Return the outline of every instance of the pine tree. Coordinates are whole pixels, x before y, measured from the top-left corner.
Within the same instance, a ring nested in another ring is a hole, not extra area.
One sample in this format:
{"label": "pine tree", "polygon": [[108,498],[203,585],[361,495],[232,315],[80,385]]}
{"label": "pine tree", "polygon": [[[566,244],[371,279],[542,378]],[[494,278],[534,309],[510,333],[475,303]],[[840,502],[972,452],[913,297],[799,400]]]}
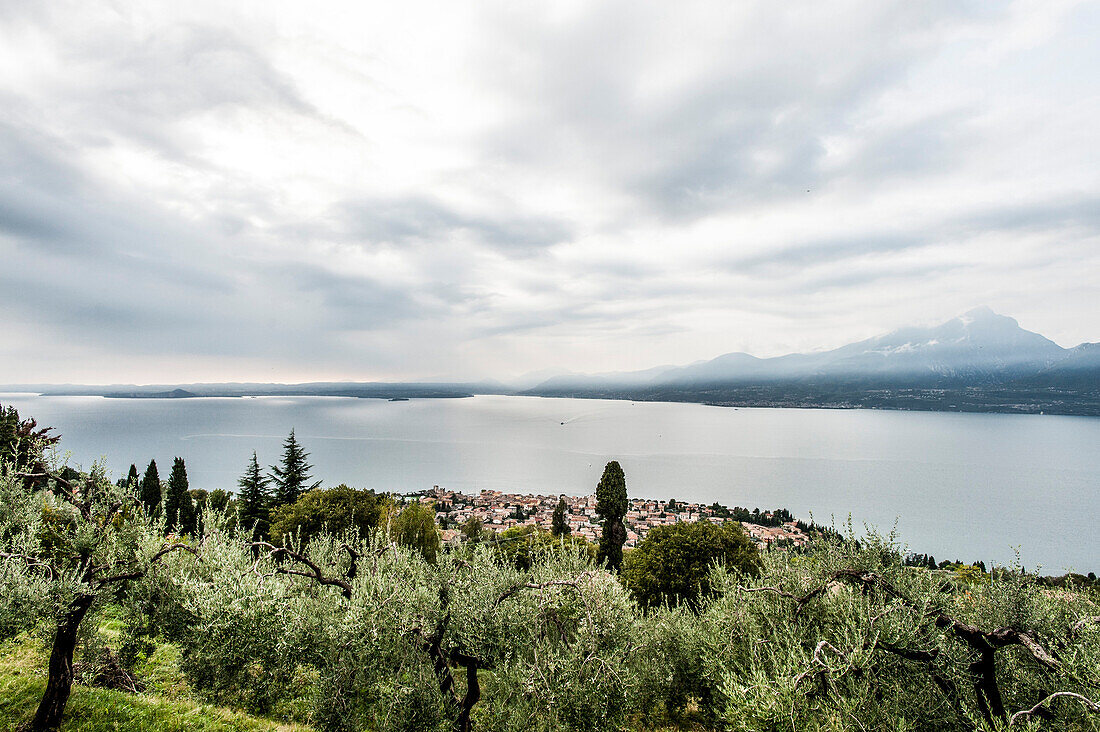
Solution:
{"label": "pine tree", "polygon": [[566,513],[566,502],[561,497],[553,513],[552,520],[551,532],[553,536],[558,537],[565,536],[571,533],[571,529],[565,517]]}
{"label": "pine tree", "polygon": [[238,495],[239,517],[242,527],[252,531],[253,537],[266,537],[269,524],[269,508],[271,499],[268,487],[269,479],[262,474],[255,450],[252,459],[246,471],[237,482],[240,489]]}
{"label": "pine tree", "polygon": [[316,481],[310,484],[311,476],[309,472],[313,466],[307,463],[309,453],[297,442],[293,427],[283,445],[284,452],[281,466],[270,466],[275,487],[274,506],[293,504],[304,491],[316,489],[321,485],[321,481]]}
{"label": "pine tree", "polygon": [[184,460],[179,457],[175,457],[171,471],[165,496],[165,511],[168,527],[182,534],[189,534],[194,532],[196,527],[194,504],[188,490],[188,482]]}
{"label": "pine tree", "polygon": [[157,466],[154,459],[150,461],[143,478],[141,482],[141,490],[140,494],[141,500],[147,514],[153,516],[158,514],[162,497],[162,491]]}
{"label": "pine tree", "polygon": [[623,557],[622,548],[626,538],[625,526],[623,522],[628,504],[624,472],[617,461],[612,461],[607,464],[596,489],[596,497],[597,501],[596,512],[602,521],[603,526],[599,544],[598,559],[601,563],[606,561],[611,569],[616,570],[621,566]]}

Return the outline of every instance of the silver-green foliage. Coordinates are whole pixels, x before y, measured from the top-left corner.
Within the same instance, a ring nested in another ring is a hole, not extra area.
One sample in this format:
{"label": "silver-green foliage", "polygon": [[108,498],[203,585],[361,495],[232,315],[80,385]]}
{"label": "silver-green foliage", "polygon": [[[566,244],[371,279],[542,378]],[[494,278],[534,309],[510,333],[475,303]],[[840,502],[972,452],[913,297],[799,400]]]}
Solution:
{"label": "silver-green foliage", "polygon": [[[1002,729],[1016,716],[1014,729],[1040,723],[1040,717],[1020,714],[1059,690],[1081,695],[1051,699],[1056,729],[1100,729],[1100,718],[1087,704],[1100,696],[1100,648],[1096,634],[1097,605],[1081,593],[1045,590],[1031,576],[1004,570],[978,580],[964,574],[937,572],[901,566],[897,545],[872,533],[860,542],[817,542],[804,554],[768,553],[759,579],[716,569],[711,580],[720,593],[693,615],[674,608],[651,613],[647,641],[654,667],[647,685],[651,706],[663,706],[673,717],[689,698],[698,702],[706,722],[727,730],[799,729]],[[986,677],[979,665],[982,638],[991,643],[992,673]],[[996,692],[975,684],[985,677],[995,679]],[[998,696],[1002,711],[990,700]]]}
{"label": "silver-green foliage", "polygon": [[430,564],[419,551],[388,541],[380,531],[369,538],[324,535],[286,551],[248,542],[238,533],[214,528],[203,539],[202,561],[157,591],[166,634],[183,649],[183,668],[193,685],[216,700],[261,712],[302,716],[325,729],[452,729],[468,696],[467,673],[475,665],[482,697],[471,705],[480,729],[607,729],[621,725],[632,708],[638,681],[629,658],[637,649],[630,638],[639,615],[620,582],[582,556],[549,551],[526,572],[503,563],[490,545],[472,546],[468,552],[443,552]]}

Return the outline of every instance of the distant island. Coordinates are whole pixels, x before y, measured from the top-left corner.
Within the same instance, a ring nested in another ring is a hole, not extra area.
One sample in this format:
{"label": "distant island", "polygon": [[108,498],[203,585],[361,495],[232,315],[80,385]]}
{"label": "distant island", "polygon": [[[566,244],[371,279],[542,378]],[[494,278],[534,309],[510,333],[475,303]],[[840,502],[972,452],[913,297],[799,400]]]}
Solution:
{"label": "distant island", "polygon": [[463,383],[315,382],[295,384],[255,383],[218,383],[94,386],[41,384],[0,386],[3,391],[29,391],[51,396],[100,396],[114,398],[184,398],[265,396],[322,396],[384,399],[394,401],[435,398],[461,398],[484,394],[701,403],[719,406],[848,409],[876,409],[1100,416],[1100,343],[1085,343],[1066,349],[1039,334],[1021,328],[1015,320],[981,307],[935,327],[910,327],[828,351],[761,359],[744,353],[732,353],[685,366],[660,366],[640,371],[593,374],[561,374],[526,387],[489,380]]}

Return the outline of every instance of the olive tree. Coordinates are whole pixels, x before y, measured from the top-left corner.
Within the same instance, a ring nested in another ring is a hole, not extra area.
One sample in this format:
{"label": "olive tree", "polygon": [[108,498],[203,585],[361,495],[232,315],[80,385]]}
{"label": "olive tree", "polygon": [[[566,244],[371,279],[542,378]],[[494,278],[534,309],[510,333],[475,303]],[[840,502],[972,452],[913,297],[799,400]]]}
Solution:
{"label": "olive tree", "polygon": [[159,530],[148,523],[133,494],[109,480],[98,465],[85,475],[66,470],[67,477],[41,463],[38,471],[12,471],[8,465],[0,473],[0,628],[8,635],[44,622],[49,623],[51,643],[46,690],[28,729],[51,730],[60,725],[74,680],[73,660],[82,621],[98,606],[121,595],[176,550],[195,551],[185,543],[165,543]]}
{"label": "olive tree", "polygon": [[295,707],[309,709],[303,718],[326,730],[470,730],[476,717],[486,729],[600,729],[621,725],[631,711],[636,686],[630,639],[637,614],[626,590],[582,553],[558,552],[539,554],[526,572],[501,561],[491,544],[474,545],[461,552],[439,552],[431,562],[417,546],[406,546],[379,530],[364,538],[351,531],[338,535],[322,532],[303,545],[292,541],[285,546],[249,541],[240,534],[213,528],[202,540],[203,562],[165,580],[157,595],[169,604],[159,625],[182,650],[182,667],[194,688],[219,702],[277,715]]}
{"label": "olive tree", "polygon": [[803,729],[984,729],[1025,728],[1050,718],[1058,729],[1098,729],[1100,666],[1096,604],[1082,594],[1044,591],[1033,577],[1017,571],[999,571],[977,583],[946,572],[904,566],[895,544],[872,533],[859,541],[818,541],[803,553],[768,552],[759,578],[716,567],[709,578],[715,592],[694,617],[675,609],[653,613],[643,641],[655,669],[646,677],[647,695],[670,711],[686,709],[685,696],[693,697],[715,725],[732,729],[759,730],[792,727]]}

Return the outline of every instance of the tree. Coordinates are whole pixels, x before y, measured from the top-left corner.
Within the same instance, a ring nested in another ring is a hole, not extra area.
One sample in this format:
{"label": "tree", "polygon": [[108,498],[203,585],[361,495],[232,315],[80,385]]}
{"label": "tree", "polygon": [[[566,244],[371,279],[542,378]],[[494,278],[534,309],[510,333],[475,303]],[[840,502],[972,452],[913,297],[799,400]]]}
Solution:
{"label": "tree", "polygon": [[242,527],[249,531],[254,538],[267,536],[269,527],[271,496],[268,488],[269,480],[261,471],[255,450],[253,456],[245,472],[238,480],[238,514]]}
{"label": "tree", "polygon": [[207,505],[213,511],[223,512],[232,504],[232,497],[230,493],[223,489],[215,489],[208,494]]}
{"label": "tree", "polygon": [[141,501],[148,516],[153,516],[159,513],[162,496],[162,490],[156,463],[154,458],[148,465],[141,483]]}
{"label": "tree", "polygon": [[606,466],[596,489],[596,497],[597,501],[596,512],[602,523],[602,531],[600,539],[598,559],[601,563],[606,562],[611,569],[616,570],[621,566],[623,558],[622,547],[626,540],[626,531],[623,521],[628,505],[625,476],[621,467],[617,461],[610,461]]}
{"label": "tree", "polygon": [[127,489],[130,493],[136,497],[140,497],[140,475],[135,464],[131,464],[127,477],[121,486]]}
{"label": "tree", "polygon": [[[20,419],[18,412],[14,407],[5,407],[0,404],[0,465],[6,463],[16,472],[24,472],[30,474],[39,474],[45,472],[44,454],[46,449],[56,443],[61,438],[56,435],[50,435],[52,428],[38,428],[34,418]],[[39,486],[40,479],[24,478],[24,487],[29,491]]]}
{"label": "tree", "polygon": [[527,525],[511,527],[502,532],[493,543],[502,562],[522,571],[527,571],[538,564],[540,558],[549,555],[566,555],[582,557],[587,561],[594,561],[596,554],[596,547],[578,536],[574,537],[562,535],[556,536],[536,526]]}
{"label": "tree", "polygon": [[[166,544],[138,510],[135,498],[109,480],[97,464],[88,475],[66,470],[71,479],[49,469],[34,473],[12,471],[0,465],[0,558],[4,559],[0,576],[0,635],[9,637],[43,622],[50,623],[52,639],[45,690],[34,717],[26,728],[34,732],[59,729],[74,680],[73,660],[82,621],[108,598],[119,600],[157,564],[177,550],[195,551],[184,544]],[[22,484],[29,478],[42,487],[29,494]]]}
{"label": "tree", "polygon": [[274,505],[278,506],[293,504],[303,492],[320,488],[321,481],[310,482],[311,476],[309,472],[314,467],[307,462],[309,455],[296,439],[293,427],[283,445],[284,450],[282,464],[278,466],[270,466],[275,487]]}
{"label": "tree", "polygon": [[359,538],[365,537],[369,530],[378,526],[388,499],[369,490],[357,490],[342,484],[327,490],[315,489],[305,493],[293,504],[278,507],[270,513],[270,535],[274,544],[286,546],[295,537],[304,545],[312,538],[324,532],[337,536],[342,536],[351,530]]}
{"label": "tree", "polygon": [[564,498],[560,498],[558,503],[553,513],[551,531],[552,535],[557,537],[570,535],[571,528],[566,518],[566,505]]}
{"label": "tree", "polygon": [[391,537],[400,544],[418,550],[429,563],[434,563],[441,548],[441,540],[440,533],[436,525],[434,513],[429,507],[416,501],[406,506],[395,519],[390,529]]}
{"label": "tree", "polygon": [[193,534],[196,528],[196,515],[194,505],[189,492],[188,480],[186,472],[185,461],[179,457],[175,457],[169,479],[164,501],[167,524],[168,528],[182,534]]}
{"label": "tree", "polygon": [[465,537],[466,541],[475,542],[481,541],[484,537],[484,532],[483,523],[480,518],[475,515],[471,515],[461,525],[459,529]]}
{"label": "tree", "polygon": [[625,558],[621,578],[643,606],[654,607],[666,604],[674,605],[684,602],[696,609],[700,598],[710,594],[709,572],[714,564],[734,568],[754,576],[760,573],[761,561],[756,547],[737,522],[727,522],[720,525],[702,521],[660,526],[649,531],[645,539]]}

